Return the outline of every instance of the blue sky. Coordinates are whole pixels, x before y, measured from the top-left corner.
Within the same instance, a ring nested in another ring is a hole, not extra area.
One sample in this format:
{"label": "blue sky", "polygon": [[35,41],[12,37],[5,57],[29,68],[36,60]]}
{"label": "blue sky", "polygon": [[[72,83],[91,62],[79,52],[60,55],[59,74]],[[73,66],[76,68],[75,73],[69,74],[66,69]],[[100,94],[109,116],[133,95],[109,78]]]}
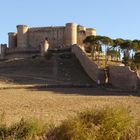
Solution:
{"label": "blue sky", "polygon": [[87,27],[92,27],[97,29],[97,35],[105,35],[114,38],[119,38],[119,37],[127,39],[140,39],[140,0],[0,0],[0,43],[7,43],[8,38],[7,33],[10,32],[16,32],[16,25],[21,24],[25,24],[30,27],[37,26],[47,26],[64,25],[68,22],[75,22],[79,24],[83,25]]}

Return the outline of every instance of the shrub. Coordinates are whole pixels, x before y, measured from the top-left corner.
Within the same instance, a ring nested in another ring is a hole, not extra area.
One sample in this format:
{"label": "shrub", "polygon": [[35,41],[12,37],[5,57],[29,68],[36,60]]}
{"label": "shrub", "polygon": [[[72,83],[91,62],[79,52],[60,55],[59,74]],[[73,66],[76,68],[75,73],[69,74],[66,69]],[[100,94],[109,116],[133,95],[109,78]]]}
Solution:
{"label": "shrub", "polygon": [[17,140],[28,139],[26,138],[30,139],[29,138],[31,139],[37,135],[41,135],[44,131],[45,133],[45,127],[46,129],[45,125],[37,120],[31,119],[24,121],[26,120],[22,119],[21,120],[20,122],[13,125],[9,128],[9,135],[15,139]]}
{"label": "shrub", "polygon": [[8,129],[6,125],[0,125],[0,140],[5,140],[6,137],[8,137]]}
{"label": "shrub", "polygon": [[128,109],[122,108],[105,108],[107,109],[99,110],[87,110],[78,114],[76,117],[71,117],[68,119],[62,122],[62,124],[58,127],[53,130],[49,136],[53,136],[55,139],[60,140],[127,140],[134,140],[132,139],[138,140],[139,133],[138,130],[139,130],[134,123],[133,119],[130,115],[130,113]]}
{"label": "shrub", "polygon": [[36,140],[35,136],[41,136],[45,133],[48,140],[139,140],[140,138],[140,120],[135,122],[133,118],[130,114],[130,113],[129,109],[120,107],[116,107],[118,108],[107,108],[99,110],[86,110],[77,114],[77,116],[73,117],[69,117],[68,119],[63,121],[60,125],[56,127],[53,125],[44,125],[44,123],[37,121],[39,120],[31,119],[27,120],[21,119],[21,121],[8,127],[4,122],[2,118],[3,118],[3,115],[1,115],[0,130],[0,140]]}
{"label": "shrub", "polygon": [[9,126],[4,125],[0,125],[0,140],[14,140],[12,139],[17,140],[34,139],[34,137],[38,135],[42,135],[45,131],[46,129],[46,125],[45,125],[37,120],[33,119],[26,120],[26,121],[23,119],[21,119],[20,122],[19,122],[8,127]]}

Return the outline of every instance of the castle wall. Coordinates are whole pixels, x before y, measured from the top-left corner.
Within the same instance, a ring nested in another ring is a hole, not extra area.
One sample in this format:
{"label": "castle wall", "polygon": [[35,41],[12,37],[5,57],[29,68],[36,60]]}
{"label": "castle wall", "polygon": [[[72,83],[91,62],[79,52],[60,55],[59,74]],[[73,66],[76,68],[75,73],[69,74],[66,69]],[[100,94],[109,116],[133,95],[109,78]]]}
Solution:
{"label": "castle wall", "polygon": [[65,43],[65,28],[63,27],[48,27],[44,28],[30,28],[29,31],[29,47],[38,48],[39,48],[41,43],[44,42],[45,39],[47,38],[50,47],[56,47],[63,46]]}
{"label": "castle wall", "polygon": [[79,46],[75,45],[72,46],[72,51],[75,55],[79,61],[81,65],[84,69],[86,73],[87,73],[90,78],[98,84],[104,84],[105,82],[105,74],[103,70],[99,69],[97,64],[96,64],[91,60],[89,59],[85,53],[86,52],[83,52],[81,48]]}
{"label": "castle wall", "polygon": [[19,52],[21,56],[21,52],[26,53],[31,51],[29,50],[33,50],[33,55],[35,50],[36,51],[41,52],[41,44],[46,40],[47,40],[49,44],[49,48],[61,48],[66,46],[70,46],[74,44],[83,45],[83,41],[86,37],[88,35],[94,35],[96,34],[96,30],[91,28],[87,28],[87,29],[83,26],[75,24],[76,23],[68,23],[64,26],[46,27],[38,27],[30,28],[26,25],[17,25],[17,33],[12,33],[12,32],[8,34],[9,38],[8,48],[6,50],[6,55],[11,55],[15,53],[18,54]]}
{"label": "castle wall", "polygon": [[47,38],[50,48],[55,48],[64,47],[68,45],[69,46],[74,44],[83,45],[83,40],[89,35],[96,35],[96,30],[91,28],[87,28],[87,29],[83,26],[75,24],[76,23],[68,23],[64,26],[48,27],[30,28],[26,25],[18,25],[17,28],[17,34],[15,33],[9,33],[9,49],[17,47],[18,48],[29,48],[27,47],[33,48],[40,49],[40,44]]}
{"label": "castle wall", "polygon": [[111,83],[114,87],[122,89],[132,90],[136,90],[137,88],[137,78],[138,80],[137,74],[129,69],[129,67],[123,66],[109,66],[109,83]]}

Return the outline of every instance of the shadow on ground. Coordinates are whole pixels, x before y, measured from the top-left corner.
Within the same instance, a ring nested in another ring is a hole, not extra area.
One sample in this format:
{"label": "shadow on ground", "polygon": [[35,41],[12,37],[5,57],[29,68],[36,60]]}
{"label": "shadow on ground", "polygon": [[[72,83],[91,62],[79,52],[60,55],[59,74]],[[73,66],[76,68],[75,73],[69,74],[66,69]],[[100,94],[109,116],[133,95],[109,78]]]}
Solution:
{"label": "shadow on ground", "polygon": [[113,90],[106,88],[102,87],[94,88],[90,87],[92,88],[79,87],[78,89],[78,87],[72,88],[51,88],[35,87],[29,87],[31,88],[27,88],[27,90],[31,90],[44,91],[50,91],[55,94],[73,94],[80,95],[95,96],[138,96],[138,97],[140,96],[140,92],[133,92],[123,91],[115,89],[111,89]]}

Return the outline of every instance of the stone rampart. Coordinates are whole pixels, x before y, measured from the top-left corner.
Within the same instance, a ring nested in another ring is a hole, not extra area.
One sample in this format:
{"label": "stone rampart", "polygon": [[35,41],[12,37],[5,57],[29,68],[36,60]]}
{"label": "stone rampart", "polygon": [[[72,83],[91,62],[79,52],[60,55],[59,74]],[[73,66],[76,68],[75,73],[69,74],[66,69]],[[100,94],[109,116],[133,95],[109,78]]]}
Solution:
{"label": "stone rampart", "polygon": [[83,51],[82,50],[79,46],[75,45],[72,46],[72,51],[75,55],[84,69],[85,71],[89,76],[92,80],[99,84],[104,84],[105,82],[105,75],[103,70],[99,69],[97,64],[96,64],[91,60],[87,57],[86,53]]}
{"label": "stone rampart", "polygon": [[11,49],[6,49],[5,54],[5,59],[20,58],[27,58],[32,57],[36,55],[39,55],[40,53],[40,49],[38,48],[9,48]]}
{"label": "stone rampart", "polygon": [[6,49],[6,55],[14,53],[22,53],[31,52],[40,51],[40,48],[13,48],[9,49]]}
{"label": "stone rampart", "polygon": [[137,86],[138,91],[140,92],[140,74],[138,72],[137,76],[138,74]]}
{"label": "stone rampart", "polygon": [[0,59],[5,59],[6,51],[7,48],[7,44],[0,44]]}
{"label": "stone rampart", "polygon": [[54,29],[54,30],[57,29],[61,29],[59,30],[66,28],[63,26],[50,26],[48,27],[33,27],[29,28],[29,31],[32,32],[41,32],[39,31],[43,32],[41,31],[46,31]]}
{"label": "stone rampart", "polygon": [[63,26],[57,26],[39,27],[30,27],[26,25],[17,25],[17,32],[9,32],[8,35],[8,44],[7,52],[8,53],[4,56],[2,57],[6,57],[7,54],[9,55],[13,56],[12,55],[11,53],[14,53],[13,57],[16,55],[14,54],[20,52],[20,56],[22,52],[21,52],[23,49],[23,53],[28,52],[30,52],[31,49],[33,49],[33,54],[34,52],[34,48],[36,49],[41,48],[41,44],[46,40],[48,41],[50,50],[51,49],[56,49],[63,48],[76,44],[83,46],[83,41],[86,37],[88,35],[96,35],[96,29],[91,28],[87,28],[83,26],[79,25],[78,25],[75,23],[67,23]]}
{"label": "stone rampart", "polygon": [[40,28],[30,28],[28,32],[29,44],[29,45],[27,46],[36,48],[40,46],[42,42],[43,41],[47,38],[48,41],[50,45],[50,47],[57,47],[61,46],[65,44],[65,28],[63,27],[44,27]]}
{"label": "stone rampart", "polygon": [[138,77],[137,74],[133,71],[131,71],[129,67],[123,66],[109,66],[109,83],[111,83],[114,87],[119,88],[125,90],[136,90],[137,88],[137,83],[138,79],[137,81]]}

